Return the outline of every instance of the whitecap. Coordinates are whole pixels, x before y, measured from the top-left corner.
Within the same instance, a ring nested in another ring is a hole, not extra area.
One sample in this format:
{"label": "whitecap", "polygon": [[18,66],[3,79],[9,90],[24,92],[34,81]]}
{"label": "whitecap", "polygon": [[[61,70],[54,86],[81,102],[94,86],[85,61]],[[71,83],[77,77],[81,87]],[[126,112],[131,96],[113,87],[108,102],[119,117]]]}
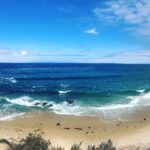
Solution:
{"label": "whitecap", "polygon": [[137,90],[138,93],[144,93],[145,91],[145,89],[140,89],[142,90]]}
{"label": "whitecap", "polygon": [[60,94],[66,94],[72,91],[70,90],[61,90],[57,92]]}
{"label": "whitecap", "polygon": [[7,101],[13,104],[22,105],[23,106],[27,106],[29,107],[36,106],[34,105],[40,101],[34,100],[30,97],[26,96],[22,96],[24,97],[15,98],[15,99],[6,98]]}
{"label": "whitecap", "polygon": [[[146,92],[148,93],[141,93],[140,95],[136,96],[130,96],[126,98],[127,102],[123,104],[114,104],[94,106],[89,106],[83,105],[76,103],[76,102],[70,105],[69,105],[65,102],[57,103],[53,101],[42,101],[33,99],[32,98],[27,96],[21,97],[14,99],[10,99],[6,98],[7,101],[13,104],[21,105],[30,107],[34,106],[44,108],[44,107],[48,108],[52,111],[58,114],[70,115],[81,116],[95,116],[103,118],[114,119],[123,118],[123,116],[128,115],[132,113],[137,110],[142,109],[145,107],[150,106],[150,92]],[[44,105],[42,105],[44,102],[48,104]],[[38,102],[38,106],[37,104]]]}
{"label": "whitecap", "polygon": [[15,84],[16,82],[17,84],[17,80],[15,78],[11,77],[12,78],[4,78],[10,82]]}

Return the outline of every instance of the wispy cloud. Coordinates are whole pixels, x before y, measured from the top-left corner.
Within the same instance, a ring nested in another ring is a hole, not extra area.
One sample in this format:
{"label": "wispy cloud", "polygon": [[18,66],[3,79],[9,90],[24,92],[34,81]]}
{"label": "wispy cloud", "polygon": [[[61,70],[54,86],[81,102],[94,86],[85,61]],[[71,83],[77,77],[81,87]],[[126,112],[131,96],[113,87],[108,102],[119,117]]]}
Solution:
{"label": "wispy cloud", "polygon": [[97,35],[99,34],[96,30],[95,28],[91,28],[84,31],[84,32],[88,34]]}
{"label": "wispy cloud", "polygon": [[70,62],[74,62],[78,59],[77,58],[85,57],[85,55],[84,54],[76,53],[72,53],[68,54],[70,53],[63,54],[65,53],[61,54],[62,53],[57,54],[53,53],[39,52],[28,50],[14,50],[6,48],[0,48],[0,62],[61,62],[59,61],[63,62],[67,61]]}
{"label": "wispy cloud", "polygon": [[141,35],[148,36],[150,36],[150,1],[148,0],[107,0],[103,2],[103,7],[96,7],[93,11],[94,13],[100,20],[109,22],[110,23],[118,23],[122,24],[123,23],[127,28],[127,26],[132,27],[132,31]]}
{"label": "wispy cloud", "polygon": [[126,63],[130,64],[128,63],[135,64],[150,64],[150,50],[141,50],[137,51],[126,51],[117,53],[113,53],[106,55],[102,57],[97,58],[96,57],[95,62],[110,63]]}

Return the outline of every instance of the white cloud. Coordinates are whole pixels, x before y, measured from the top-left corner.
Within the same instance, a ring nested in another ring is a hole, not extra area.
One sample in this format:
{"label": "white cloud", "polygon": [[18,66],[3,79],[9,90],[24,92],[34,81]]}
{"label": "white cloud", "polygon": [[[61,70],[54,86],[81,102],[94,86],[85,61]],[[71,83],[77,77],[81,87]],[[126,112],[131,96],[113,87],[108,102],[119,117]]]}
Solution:
{"label": "white cloud", "polygon": [[22,56],[24,56],[28,54],[28,51],[21,51],[20,54]]}
{"label": "white cloud", "polygon": [[85,33],[94,35],[98,35],[99,34],[96,30],[95,28],[91,28],[89,29],[84,31]]}
{"label": "white cloud", "polygon": [[[150,64],[150,50],[144,50],[132,51],[128,51],[113,53],[108,53],[107,55],[99,54],[102,56],[98,56],[98,53],[95,57],[95,53],[93,56],[92,54],[87,56],[82,54],[83,55],[72,54],[68,55],[69,54],[62,54],[64,55],[58,54],[55,55],[51,54],[46,54],[38,53],[31,51],[14,51],[10,49],[0,49],[0,62],[82,62],[87,63],[85,62],[92,63],[130,63],[134,64],[137,63],[146,64],[146,63]],[[82,59],[80,59],[81,57],[82,56]]]}
{"label": "white cloud", "polygon": [[94,62],[109,63],[120,63],[135,64],[150,64],[150,50],[142,50],[138,51],[126,51],[117,53],[113,53],[105,56],[104,57],[100,57],[94,60]]}
{"label": "white cloud", "polygon": [[30,52],[29,54],[29,51],[21,50],[16,50],[4,48],[0,48],[0,62],[28,62],[28,59],[30,62],[32,58],[34,62],[35,58],[34,60],[35,56],[34,53]]}
{"label": "white cloud", "polygon": [[133,26],[134,28],[133,27],[134,32],[135,32],[142,35],[150,36],[150,30],[149,32],[150,24],[150,0],[106,0],[105,2],[104,0],[103,6],[95,8],[93,11],[96,16],[101,20],[103,21],[107,21],[113,23],[113,22],[118,23],[123,23],[124,25]]}
{"label": "white cloud", "polygon": [[24,57],[32,55],[33,54],[28,52],[28,51],[23,50],[19,50],[17,51],[13,51],[9,53],[15,56],[19,56]]}
{"label": "white cloud", "polygon": [[0,63],[3,62],[16,62],[14,63],[21,62],[75,62],[79,59],[76,58],[79,58],[84,57],[84,54],[80,54],[80,53],[78,54],[74,53],[76,54],[69,53],[71,54],[65,53],[67,54],[62,53],[64,54],[56,53],[58,54],[50,53],[45,53],[44,51],[40,53],[40,52],[25,50],[16,50],[4,48],[0,48]]}

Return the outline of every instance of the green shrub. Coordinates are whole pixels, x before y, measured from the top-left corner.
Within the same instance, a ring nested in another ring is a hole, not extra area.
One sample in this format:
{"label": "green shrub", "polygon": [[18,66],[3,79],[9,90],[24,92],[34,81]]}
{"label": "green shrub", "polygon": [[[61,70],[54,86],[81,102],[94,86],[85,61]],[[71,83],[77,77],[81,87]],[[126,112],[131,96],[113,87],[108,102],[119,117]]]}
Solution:
{"label": "green shrub", "polygon": [[[37,135],[33,134],[30,133],[25,139],[21,139],[18,143],[9,142],[8,140],[4,139],[0,139],[0,143],[2,143],[8,145],[8,149],[6,150],[64,150],[64,148],[60,147],[53,147],[50,142],[41,137],[41,135]],[[87,149],[88,150],[116,150],[116,149],[113,145],[111,140],[109,140],[105,143],[106,142],[101,143],[99,146],[91,146],[89,145]],[[81,144],[76,144],[72,145],[71,149],[69,150],[82,150],[81,148],[82,142],[79,143]]]}
{"label": "green shrub", "polygon": [[64,150],[64,148],[60,147],[51,147],[50,150]]}
{"label": "green shrub", "polygon": [[79,146],[78,144],[74,144],[71,148],[71,150],[82,150],[81,147],[82,142],[80,142]]}
{"label": "green shrub", "polygon": [[19,143],[15,144],[17,143],[10,142],[4,139],[0,140],[0,143],[4,143],[8,145],[9,149],[8,147],[8,150],[48,150],[48,148],[50,144],[50,143],[51,142],[47,141],[40,136],[42,135],[39,135],[29,134],[26,138],[19,141]]}
{"label": "green shrub", "polygon": [[106,142],[102,142],[97,148],[94,144],[94,146],[88,146],[88,150],[116,150],[116,149],[113,145],[111,140],[107,140],[109,141],[105,143]]}

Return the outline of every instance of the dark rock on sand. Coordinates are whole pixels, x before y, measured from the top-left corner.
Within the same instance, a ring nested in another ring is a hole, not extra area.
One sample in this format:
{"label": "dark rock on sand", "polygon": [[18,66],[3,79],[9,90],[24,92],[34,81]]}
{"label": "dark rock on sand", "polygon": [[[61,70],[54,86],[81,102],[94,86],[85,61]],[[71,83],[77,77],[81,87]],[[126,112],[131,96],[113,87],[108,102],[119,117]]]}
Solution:
{"label": "dark rock on sand", "polygon": [[63,129],[70,130],[70,128],[69,128],[65,128]]}
{"label": "dark rock on sand", "polygon": [[58,126],[61,126],[61,124],[59,123],[55,124]]}
{"label": "dark rock on sand", "polygon": [[73,129],[80,130],[84,130],[81,128],[75,128]]}

